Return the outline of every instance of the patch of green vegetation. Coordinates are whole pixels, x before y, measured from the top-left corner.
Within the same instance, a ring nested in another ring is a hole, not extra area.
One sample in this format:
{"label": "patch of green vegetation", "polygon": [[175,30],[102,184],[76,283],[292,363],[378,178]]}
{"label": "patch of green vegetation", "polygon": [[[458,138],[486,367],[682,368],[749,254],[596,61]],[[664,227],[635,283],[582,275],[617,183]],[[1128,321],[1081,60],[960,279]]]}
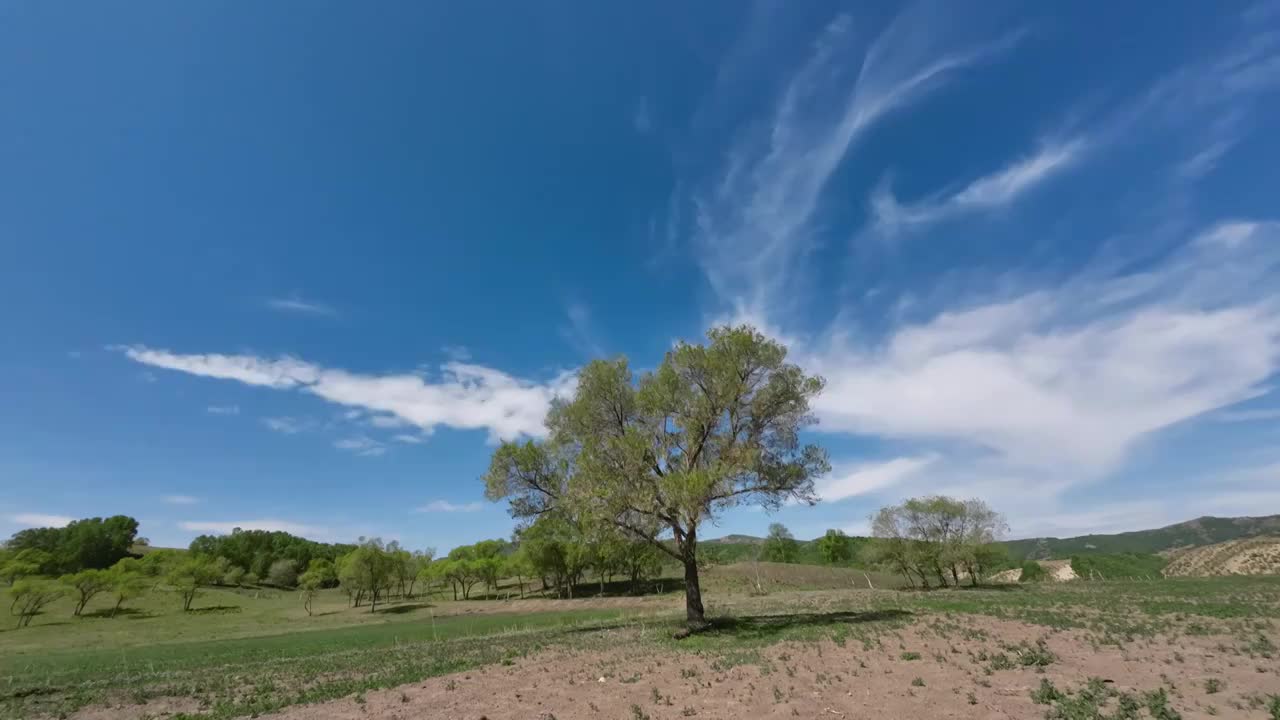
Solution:
{"label": "patch of green vegetation", "polygon": [[1048,579],[1048,573],[1038,562],[1032,561],[1025,561],[1022,566],[1019,578],[1020,582],[1041,582]]}
{"label": "patch of green vegetation", "polygon": [[1011,557],[1021,560],[1030,558],[1041,559],[1070,557],[1074,555],[1121,553],[1152,554],[1181,547],[1200,546],[1236,539],[1271,534],[1280,531],[1280,515],[1251,518],[1226,518],[1204,517],[1162,528],[1107,535],[1090,535],[1068,538],[1034,538],[1003,542]]}
{"label": "patch of green vegetation", "polygon": [[1076,575],[1084,579],[1112,580],[1140,578],[1161,578],[1163,569],[1168,563],[1167,559],[1153,554],[1125,553],[1099,554],[1078,555],[1071,556],[1071,566]]}
{"label": "patch of green vegetation", "polygon": [[[97,649],[52,653],[38,657],[0,657],[0,673],[5,689],[0,699],[0,717],[67,713],[85,705],[124,700],[143,702],[151,697],[174,696],[194,698],[202,703],[202,711],[192,717],[224,718],[268,712],[294,704],[336,698],[364,690],[388,687],[515,657],[566,637],[566,629],[603,631],[621,623],[619,611],[578,611],[516,615],[474,615],[440,618],[434,623],[395,623],[298,632],[250,638],[161,644],[127,650]],[[492,642],[475,642],[478,637],[492,638]]]}

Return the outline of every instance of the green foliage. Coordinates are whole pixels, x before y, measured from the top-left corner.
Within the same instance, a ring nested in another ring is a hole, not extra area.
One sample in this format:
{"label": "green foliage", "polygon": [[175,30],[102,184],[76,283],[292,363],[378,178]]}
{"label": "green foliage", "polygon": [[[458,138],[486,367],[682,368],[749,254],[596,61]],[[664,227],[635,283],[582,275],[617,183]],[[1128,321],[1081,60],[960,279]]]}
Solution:
{"label": "green foliage", "polygon": [[799,432],[812,422],[808,404],[822,389],[825,381],[786,361],[786,349],[749,326],[712,328],[706,346],[679,342],[656,369],[635,381],[627,359],[593,361],[581,370],[573,399],[555,404],[546,421],[552,437],[545,443],[505,443],[494,452],[485,480],[487,498],[510,500],[513,516],[533,519],[555,508],[568,520],[587,526],[612,524],[648,541],[684,565],[687,620],[692,627],[706,624],[698,579],[698,530],[703,522],[734,506],[753,503],[776,509],[787,499],[814,502],[813,479],[829,470],[826,453],[815,445],[801,445]]}
{"label": "green foliage", "polygon": [[38,568],[39,574],[71,574],[86,569],[106,569],[128,555],[136,537],[138,522],[130,517],[118,515],[106,518],[91,518],[74,521],[62,528],[31,528],[17,532],[5,545],[8,550],[20,553],[25,550],[35,550],[46,554]]}
{"label": "green foliage", "polygon": [[1034,703],[1042,705],[1049,705],[1058,700],[1062,699],[1064,696],[1054,685],[1049,679],[1041,679],[1039,687],[1031,692],[1031,698]]}
{"label": "green foliage", "polygon": [[873,518],[872,531],[875,540],[863,554],[868,561],[901,573],[911,584],[927,588],[934,582],[940,585],[959,585],[963,576],[975,587],[982,578],[1002,562],[1000,551],[995,548],[994,541],[1008,529],[1002,516],[977,499],[959,500],[943,496],[928,496],[910,499],[899,505],[882,508]]}
{"label": "green foliage", "polygon": [[141,565],[138,560],[131,558],[124,558],[109,570],[110,585],[109,592],[115,601],[110,615],[114,617],[127,601],[137,598],[146,592],[151,585],[150,580],[141,572]]}
{"label": "green foliage", "polygon": [[1003,542],[1014,560],[1064,558],[1076,555],[1110,554],[1115,553],[1152,554],[1176,548],[1206,545],[1235,539],[1280,533],[1280,515],[1251,518],[1226,518],[1206,517],[1157,529],[1137,531],[1107,535],[1088,535],[1063,539],[1055,538],[1036,538]]}
{"label": "green foliage", "polygon": [[1151,578],[1161,578],[1163,569],[1169,562],[1164,558],[1156,555],[1132,553],[1073,555],[1071,559],[1071,567],[1078,576],[1085,579],[1123,579],[1144,577]]}
{"label": "green foliage", "polygon": [[1021,573],[1019,580],[1021,582],[1041,582],[1048,579],[1048,573],[1038,562],[1032,561],[1027,561],[1022,564]]}
{"label": "green foliage", "polygon": [[180,599],[183,612],[190,611],[193,601],[199,595],[200,587],[211,584],[220,579],[225,570],[208,557],[193,556],[180,560],[169,567],[163,580],[168,590],[174,593]]}
{"label": "green foliage", "polygon": [[236,528],[228,535],[202,535],[195,538],[189,546],[190,553],[203,556],[226,558],[230,565],[242,568],[271,583],[271,567],[281,560],[293,560],[295,572],[309,567],[314,560],[321,559],[333,562],[340,556],[354,549],[354,545],[320,543],[279,531],[247,530]]}
{"label": "green foliage", "polygon": [[824,562],[831,565],[848,565],[855,556],[853,541],[843,531],[836,529],[831,529],[821,538],[816,541],[817,548]]}
{"label": "green foliage", "polygon": [[786,527],[780,523],[772,523],[769,527],[768,535],[762,546],[760,559],[770,562],[789,563],[797,562],[799,554],[799,546],[794,537]]}
{"label": "green foliage", "polygon": [[51,572],[55,565],[52,555],[44,550],[28,548],[23,550],[5,551],[4,557],[0,557],[0,579],[7,583],[12,584],[22,578]]}
{"label": "green foliage", "polygon": [[534,573],[544,578],[561,596],[572,597],[574,588],[591,562],[591,556],[583,534],[577,526],[558,513],[548,512],[518,534],[520,546]]}
{"label": "green foliage", "polygon": [[113,583],[113,577],[110,571],[106,570],[88,569],[69,575],[64,576],[59,580],[66,585],[75,598],[73,616],[80,616],[84,608],[93,597],[110,589]]}
{"label": "green foliage", "polygon": [[281,588],[292,588],[296,586],[298,575],[298,570],[296,562],[291,559],[283,558],[273,562],[268,570],[267,581],[270,585]]}
{"label": "green foliage", "polygon": [[27,627],[33,618],[46,606],[61,597],[65,592],[65,586],[49,579],[38,577],[30,577],[17,580],[7,591],[11,598],[10,613],[18,617],[17,628]]}

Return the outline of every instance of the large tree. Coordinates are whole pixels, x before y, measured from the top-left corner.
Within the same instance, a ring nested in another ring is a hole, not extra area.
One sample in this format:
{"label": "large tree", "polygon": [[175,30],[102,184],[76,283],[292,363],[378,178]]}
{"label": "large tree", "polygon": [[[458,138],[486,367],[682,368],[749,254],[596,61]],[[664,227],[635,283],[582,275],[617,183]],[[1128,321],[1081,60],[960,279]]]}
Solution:
{"label": "large tree", "polygon": [[694,629],[705,625],[697,565],[698,528],[735,504],[758,504],[775,509],[787,500],[816,503],[812,480],[830,469],[825,450],[800,442],[800,430],[814,422],[809,403],[822,389],[825,381],[786,361],[786,348],[748,326],[713,328],[705,345],[681,342],[668,352],[658,368],[635,379],[625,358],[594,361],[582,369],[574,397],[555,403],[546,420],[550,437],[543,442],[505,443],[496,450],[485,478],[487,496],[492,500],[509,499],[513,516],[531,519],[552,511],[587,522],[607,522],[649,542],[684,565],[687,623]]}

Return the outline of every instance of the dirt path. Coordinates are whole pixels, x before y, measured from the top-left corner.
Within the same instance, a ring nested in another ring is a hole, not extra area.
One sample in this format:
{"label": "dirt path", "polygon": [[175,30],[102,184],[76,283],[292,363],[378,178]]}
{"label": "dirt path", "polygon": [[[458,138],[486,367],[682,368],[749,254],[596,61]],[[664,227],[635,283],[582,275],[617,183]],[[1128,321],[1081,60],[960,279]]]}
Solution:
{"label": "dirt path", "polygon": [[[1267,718],[1267,710],[1257,706],[1257,698],[1280,689],[1278,662],[1221,650],[1229,638],[1181,637],[1173,644],[1162,638],[1135,641],[1122,648],[1094,645],[1076,632],[1047,633],[1044,628],[981,618],[966,618],[963,625],[919,624],[880,636],[879,646],[866,646],[860,640],[783,643],[740,655],[737,666],[724,657],[680,651],[661,652],[619,636],[617,649],[601,653],[555,649],[503,666],[494,666],[319,705],[295,707],[270,717],[279,720],[405,720],[428,718],[480,720],[612,718],[635,720],[689,717],[742,720],[746,718],[857,718],[929,720],[935,718],[1044,718],[1047,706],[1033,703],[1030,693],[1046,679],[1062,690],[1078,690],[1090,676],[1108,680],[1106,687],[1139,694],[1164,687],[1170,706],[1187,718]],[[1044,667],[1020,666],[1013,645],[1032,649],[1040,638],[1057,659]],[[1013,669],[1001,669],[996,652],[1015,659]],[[1210,694],[1204,681],[1215,678],[1220,689]]]}

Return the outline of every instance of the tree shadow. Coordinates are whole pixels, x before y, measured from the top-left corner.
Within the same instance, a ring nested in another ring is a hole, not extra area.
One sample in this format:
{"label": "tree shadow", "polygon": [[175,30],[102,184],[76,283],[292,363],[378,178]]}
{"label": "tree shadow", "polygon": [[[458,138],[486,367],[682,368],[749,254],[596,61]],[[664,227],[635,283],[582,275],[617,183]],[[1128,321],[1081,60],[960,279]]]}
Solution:
{"label": "tree shadow", "polygon": [[899,609],[884,609],[860,612],[844,611],[825,613],[805,613],[726,617],[711,619],[707,628],[696,634],[706,636],[721,636],[744,640],[772,638],[789,631],[803,628],[837,626],[901,620],[913,617],[913,612]]}
{"label": "tree shadow", "polygon": [[1021,584],[1011,583],[1004,583],[994,584],[979,584],[978,586],[966,585],[949,588],[950,590],[969,591],[967,592],[978,591],[1015,592],[1026,592],[1027,588]]}
{"label": "tree shadow", "polygon": [[242,606],[234,606],[219,605],[196,608],[191,608],[185,612],[191,614],[232,614],[242,612]]}
{"label": "tree shadow", "polygon": [[417,611],[423,609],[433,607],[432,604],[425,602],[411,603],[399,604],[382,608],[376,611],[379,614],[405,614]]}
{"label": "tree shadow", "polygon": [[147,611],[134,608],[121,608],[113,613],[112,609],[107,608],[88,612],[83,612],[80,617],[91,618],[103,618],[107,619],[116,618],[141,619],[151,617],[154,615]]}

